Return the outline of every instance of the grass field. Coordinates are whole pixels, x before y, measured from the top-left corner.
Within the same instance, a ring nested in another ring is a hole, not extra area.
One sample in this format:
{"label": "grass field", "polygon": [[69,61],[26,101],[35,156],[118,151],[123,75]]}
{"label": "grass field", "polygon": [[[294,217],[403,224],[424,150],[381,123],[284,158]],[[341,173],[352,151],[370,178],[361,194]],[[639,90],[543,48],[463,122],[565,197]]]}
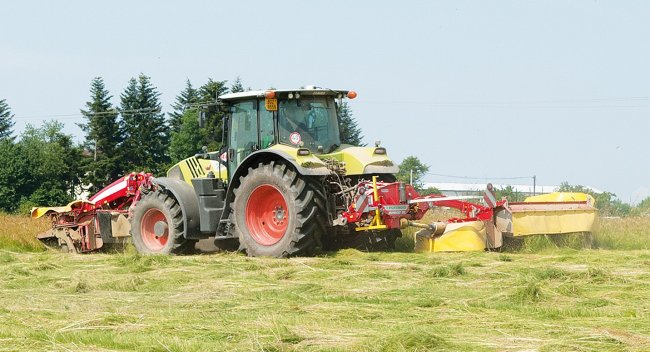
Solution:
{"label": "grass field", "polygon": [[497,253],[362,253],[355,250],[345,250],[316,257],[284,259],[250,258],[236,254],[218,254],[172,257],[140,256],[129,249],[124,253],[80,255],[67,255],[49,251],[39,252],[38,242],[31,244],[29,236],[48,225],[10,216],[0,216],[0,245],[0,337],[0,350],[49,350],[62,351],[147,350],[172,351],[245,350],[287,351],[300,350],[407,351],[449,350],[484,351],[650,351],[650,244],[647,218],[606,220],[596,236],[596,243],[606,249],[580,250],[564,247],[542,237],[519,252]]}

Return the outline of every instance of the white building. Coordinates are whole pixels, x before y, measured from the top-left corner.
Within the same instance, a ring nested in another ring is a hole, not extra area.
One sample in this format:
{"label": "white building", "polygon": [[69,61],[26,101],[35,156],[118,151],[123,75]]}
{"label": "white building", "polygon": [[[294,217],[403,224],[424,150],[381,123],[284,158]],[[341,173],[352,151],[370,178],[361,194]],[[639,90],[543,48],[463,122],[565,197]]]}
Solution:
{"label": "white building", "polygon": [[[450,196],[481,195],[486,188],[487,183],[425,183],[423,188],[436,187],[443,195]],[[502,189],[511,186],[515,192],[521,193],[527,196],[537,194],[551,193],[558,190],[559,186],[555,185],[534,185],[498,184],[492,184],[497,189]],[[602,193],[602,191],[587,186],[585,187],[592,190],[596,193]]]}

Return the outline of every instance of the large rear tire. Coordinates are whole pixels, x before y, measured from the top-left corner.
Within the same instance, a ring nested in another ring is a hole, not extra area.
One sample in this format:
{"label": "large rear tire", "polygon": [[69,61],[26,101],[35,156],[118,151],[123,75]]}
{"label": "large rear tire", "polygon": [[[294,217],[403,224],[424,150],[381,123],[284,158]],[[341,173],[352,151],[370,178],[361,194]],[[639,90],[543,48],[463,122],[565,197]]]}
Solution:
{"label": "large rear tire", "polygon": [[159,189],[145,194],[142,199],[135,204],[131,218],[131,231],[133,243],[139,253],[146,254],[177,254],[186,253],[194,249],[195,241],[185,239],[183,235],[184,227],[182,213],[180,206],[174,197],[167,191],[163,189]]}
{"label": "large rear tire", "polygon": [[282,257],[311,254],[315,248],[320,245],[320,240],[325,230],[325,219],[327,218],[323,186],[317,179],[301,175],[283,163],[271,162],[266,164],[261,163],[255,168],[248,168],[248,174],[240,178],[240,185],[234,191],[235,198],[231,206],[232,211],[230,217],[231,222],[234,226],[234,232],[238,236],[241,249],[251,256],[261,256]]}

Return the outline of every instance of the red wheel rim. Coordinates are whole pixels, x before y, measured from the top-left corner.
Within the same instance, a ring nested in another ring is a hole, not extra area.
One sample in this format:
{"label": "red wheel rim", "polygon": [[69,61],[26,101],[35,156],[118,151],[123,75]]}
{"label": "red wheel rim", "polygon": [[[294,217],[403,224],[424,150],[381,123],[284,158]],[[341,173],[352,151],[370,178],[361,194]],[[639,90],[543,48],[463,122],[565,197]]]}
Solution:
{"label": "red wheel rim", "polygon": [[140,229],[141,237],[146,247],[153,251],[159,251],[166,246],[169,237],[169,232],[167,220],[164,214],[158,209],[153,208],[146,211],[142,217]]}
{"label": "red wheel rim", "polygon": [[267,246],[273,245],[282,239],[286,232],[288,226],[289,214],[285,198],[277,187],[270,185],[261,185],[254,189],[248,199],[246,207],[246,224],[251,236],[257,243]]}

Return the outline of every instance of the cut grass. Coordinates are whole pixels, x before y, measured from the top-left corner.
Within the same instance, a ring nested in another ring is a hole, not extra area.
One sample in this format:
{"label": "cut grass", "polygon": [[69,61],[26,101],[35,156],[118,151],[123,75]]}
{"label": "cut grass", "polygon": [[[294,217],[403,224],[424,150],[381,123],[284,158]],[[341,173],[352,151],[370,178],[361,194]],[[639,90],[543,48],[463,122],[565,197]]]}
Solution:
{"label": "cut grass", "polygon": [[288,351],[317,350],[340,351],[485,351],[554,350],[642,351],[650,348],[650,251],[583,250],[536,253],[363,253],[352,249],[310,258],[275,259],[251,258],[236,254],[221,254],[177,257],[143,256],[130,252],[119,254],[69,255],[54,252],[32,253],[0,251],[0,350],[151,350],[170,351],[243,350]]}
{"label": "cut grass", "polygon": [[[610,219],[606,218],[600,219],[598,228],[593,235],[593,248],[621,250],[650,249],[650,217],[634,217]],[[13,251],[42,251],[46,248],[35,238],[36,234],[44,232],[50,227],[50,223],[44,218],[34,220],[25,216],[9,215],[0,213],[0,249],[5,249]],[[514,248],[509,248],[507,244],[505,249],[509,251],[539,252],[561,248],[581,249],[585,247],[584,235],[570,235],[532,236],[521,238]],[[406,229],[403,236],[396,241],[396,251],[401,252],[411,252],[415,249],[413,235],[418,230]],[[422,222],[431,222],[460,216],[461,214],[451,209],[436,208],[426,215]]]}
{"label": "cut grass", "polygon": [[[605,219],[595,239],[601,250],[580,250],[544,241],[524,246],[520,252],[498,253],[363,253],[353,250],[325,253],[318,257],[285,259],[249,258],[235,253],[178,257],[138,255],[131,246],[124,253],[79,255],[60,254],[54,251],[31,253],[43,249],[33,236],[47,228],[47,223],[14,216],[0,216],[0,230],[0,300],[0,350],[126,350],[193,351],[216,350],[239,350],[292,351],[312,350],[395,351],[518,351],[522,350],[633,351],[650,350],[650,250],[648,246],[648,222],[646,218]],[[413,242],[408,233],[400,241],[406,251]],[[444,219],[450,214],[437,214]]]}

